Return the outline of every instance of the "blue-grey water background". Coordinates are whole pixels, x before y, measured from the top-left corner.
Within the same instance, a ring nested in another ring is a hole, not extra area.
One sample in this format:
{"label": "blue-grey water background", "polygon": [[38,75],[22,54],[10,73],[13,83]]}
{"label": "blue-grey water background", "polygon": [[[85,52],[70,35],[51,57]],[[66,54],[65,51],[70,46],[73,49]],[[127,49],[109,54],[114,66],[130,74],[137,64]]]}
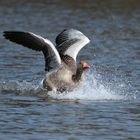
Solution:
{"label": "blue-grey water background", "polygon": [[[0,140],[33,140],[60,139],[77,140],[81,139],[102,140],[136,140],[140,139],[140,0],[110,0],[106,1],[96,0],[45,0],[2,0],[0,3]],[[58,94],[49,93],[49,98],[44,91],[37,91],[36,88],[44,76],[44,63],[43,56],[40,52],[36,52],[7,41],[2,36],[2,32],[6,30],[13,30],[30,31],[40,35],[49,39],[54,43],[56,35],[66,28],[74,28],[79,30],[89,37],[91,41],[79,54],[78,59],[85,59],[92,67],[86,72],[84,81],[79,89],[70,93]]]}

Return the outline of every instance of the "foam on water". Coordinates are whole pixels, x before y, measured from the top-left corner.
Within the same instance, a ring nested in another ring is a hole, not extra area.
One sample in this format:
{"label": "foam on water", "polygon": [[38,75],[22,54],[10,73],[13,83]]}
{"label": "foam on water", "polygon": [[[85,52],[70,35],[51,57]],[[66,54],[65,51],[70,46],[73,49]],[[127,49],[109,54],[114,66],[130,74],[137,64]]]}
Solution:
{"label": "foam on water", "polygon": [[[48,96],[55,99],[72,100],[123,100],[128,99],[128,93],[127,95],[116,89],[116,91],[111,89],[109,86],[107,86],[96,79],[93,73],[94,72],[90,72],[86,74],[85,79],[82,83],[78,88],[73,90],[74,91],[60,93],[56,92],[47,92],[47,91],[42,89],[40,85],[39,86],[33,83],[27,82],[26,81],[20,82],[16,81],[2,82],[0,84],[0,92],[3,91],[10,91],[20,94],[25,94],[29,95],[31,94],[44,96],[44,97]],[[120,85],[122,86],[122,82]]]}

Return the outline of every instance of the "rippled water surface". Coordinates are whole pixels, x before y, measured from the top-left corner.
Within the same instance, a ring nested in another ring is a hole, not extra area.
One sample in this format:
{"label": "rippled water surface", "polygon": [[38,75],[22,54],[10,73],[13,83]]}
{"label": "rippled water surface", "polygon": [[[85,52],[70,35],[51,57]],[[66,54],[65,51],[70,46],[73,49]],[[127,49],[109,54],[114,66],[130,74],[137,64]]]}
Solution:
{"label": "rippled water surface", "polygon": [[[136,140],[140,139],[140,54],[140,0],[110,0],[106,1],[96,0],[66,0],[56,0],[52,1],[38,0],[31,1],[25,0],[5,0],[0,2],[0,139],[5,140],[36,140],[57,139],[80,140],[78,139],[113,140]],[[90,63],[91,67],[85,74],[85,79],[79,88],[69,93],[55,94],[57,93],[47,93],[37,88],[40,82],[43,78],[45,74],[43,57],[41,53],[33,51],[10,42],[6,40],[2,37],[2,32],[6,30],[15,30],[30,31],[48,38],[53,42],[57,34],[66,28],[74,28],[79,30],[89,37],[91,41],[79,54],[78,59],[84,59]]]}

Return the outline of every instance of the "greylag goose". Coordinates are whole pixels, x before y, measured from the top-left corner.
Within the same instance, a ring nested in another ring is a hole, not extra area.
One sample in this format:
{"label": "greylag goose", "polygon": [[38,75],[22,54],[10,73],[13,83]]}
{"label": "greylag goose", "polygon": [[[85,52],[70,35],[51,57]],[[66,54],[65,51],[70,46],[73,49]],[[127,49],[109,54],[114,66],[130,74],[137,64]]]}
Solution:
{"label": "greylag goose", "polygon": [[[31,32],[11,31],[4,31],[4,32],[3,36],[7,39],[11,41],[24,46],[31,49],[38,51],[42,51],[44,55],[45,63],[45,69],[48,73],[46,75],[44,80],[43,81],[43,87],[47,89],[49,91],[53,90],[54,91],[59,91],[61,92],[67,90],[71,90],[79,84],[82,78],[83,71],[84,71],[89,68],[89,66],[86,62],[82,61],[80,61],[78,65],[76,62],[76,58],[78,53],[85,45],[89,43],[90,40],[82,33],[80,31],[73,29],[65,29],[57,36],[55,42],[56,42],[56,46],[54,46],[52,42],[49,40],[33,33]],[[56,64],[55,70],[53,64]]]}

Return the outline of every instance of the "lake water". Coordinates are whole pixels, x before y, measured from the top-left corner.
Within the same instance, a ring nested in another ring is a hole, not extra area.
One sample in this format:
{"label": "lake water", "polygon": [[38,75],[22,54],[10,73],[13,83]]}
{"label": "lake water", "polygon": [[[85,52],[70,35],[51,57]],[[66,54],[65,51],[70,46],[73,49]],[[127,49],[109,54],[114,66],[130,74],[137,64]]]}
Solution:
{"label": "lake water", "polygon": [[[56,0],[52,1],[38,0],[31,1],[25,0],[5,0],[0,2],[0,140],[45,140],[49,139],[72,140],[94,140],[136,140],[140,139],[140,0],[110,0],[106,1],[96,0]],[[5,40],[2,36],[2,32],[6,30],[13,30],[30,31],[40,35],[49,39],[54,43],[55,38],[64,28],[74,28],[79,30],[89,37],[91,41],[79,54],[78,60],[83,59],[87,61],[92,67],[85,74],[85,79],[79,88],[69,93],[58,94],[54,93],[47,93],[44,91],[38,91],[37,87],[45,75],[43,55],[39,52],[34,51],[20,46]]]}

